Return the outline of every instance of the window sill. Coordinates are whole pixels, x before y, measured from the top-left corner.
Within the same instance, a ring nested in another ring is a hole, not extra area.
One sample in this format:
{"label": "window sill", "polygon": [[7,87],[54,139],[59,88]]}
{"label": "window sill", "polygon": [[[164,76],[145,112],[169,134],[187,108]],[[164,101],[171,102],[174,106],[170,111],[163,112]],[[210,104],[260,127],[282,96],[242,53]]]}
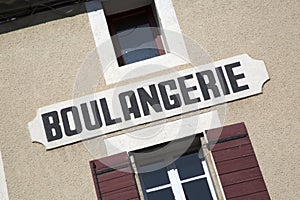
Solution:
{"label": "window sill", "polygon": [[[123,81],[130,79],[147,75],[153,73],[172,68],[176,66],[187,64],[189,63],[188,61],[175,55],[171,53],[170,53],[163,55],[152,58],[134,63],[122,66],[122,67],[115,66],[113,67],[109,67],[103,72],[105,77],[106,83],[110,84]],[[114,66],[118,64],[114,62]]]}

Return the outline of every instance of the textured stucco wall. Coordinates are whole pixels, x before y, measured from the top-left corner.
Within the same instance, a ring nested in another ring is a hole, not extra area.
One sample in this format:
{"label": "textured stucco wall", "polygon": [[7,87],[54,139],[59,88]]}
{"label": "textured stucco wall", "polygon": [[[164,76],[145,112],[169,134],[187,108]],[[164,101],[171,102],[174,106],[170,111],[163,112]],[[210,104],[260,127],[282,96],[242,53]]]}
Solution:
{"label": "textured stucco wall", "polygon": [[[264,87],[263,94],[230,103],[225,106],[227,110],[225,124],[245,121],[267,185],[272,199],[279,200],[285,199],[296,200],[300,195],[298,178],[300,174],[299,165],[300,150],[299,129],[299,85],[300,75],[297,69],[300,58],[300,2],[296,0],[292,1],[227,1],[204,1],[192,0],[188,1],[174,0],[174,5],[181,28],[184,35],[193,39],[207,51],[214,61],[244,53],[248,54],[255,59],[264,60],[271,79]],[[96,199],[94,188],[89,168],[88,161],[95,158],[88,152],[83,143],[79,143],[48,151],[42,145],[31,143],[27,125],[35,116],[38,108],[72,98],[77,74],[82,64],[95,47],[93,37],[86,13],[70,18],[66,18],[0,35],[0,55],[1,119],[0,144],[8,186],[10,199]],[[104,89],[104,82],[100,74],[99,91]],[[105,150],[99,150],[99,156],[105,155]],[[102,142],[100,137],[96,142]]]}
{"label": "textured stucco wall", "polygon": [[37,108],[72,98],[74,82],[77,71],[89,52],[95,47],[87,16],[83,15],[51,22],[5,34],[0,36],[1,53],[0,57],[1,69],[1,116],[2,120],[1,127],[1,140],[0,144],[8,186],[9,195],[10,199],[25,199],[29,200],[38,199],[96,199],[89,168],[88,161],[92,159],[81,143],[47,152],[41,144],[32,144],[26,124],[35,117]]}
{"label": "textured stucco wall", "polygon": [[217,60],[246,52],[254,59],[264,60],[271,80],[266,83],[263,89],[263,94],[231,103],[227,107],[225,124],[244,121],[247,127],[270,194],[272,199],[298,199],[300,195],[299,188],[299,182],[300,172],[299,168],[300,130],[300,110],[299,101],[300,71],[298,67],[300,60],[300,2],[296,0],[292,1],[199,1],[195,0],[189,1],[174,0],[174,4],[181,28],[184,34],[194,39],[207,50],[213,60]]}

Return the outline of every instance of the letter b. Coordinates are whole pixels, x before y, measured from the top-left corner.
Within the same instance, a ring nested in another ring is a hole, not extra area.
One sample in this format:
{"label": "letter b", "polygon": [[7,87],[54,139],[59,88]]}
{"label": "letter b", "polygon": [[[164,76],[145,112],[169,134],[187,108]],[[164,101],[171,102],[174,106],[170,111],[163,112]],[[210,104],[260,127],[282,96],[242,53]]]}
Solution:
{"label": "letter b", "polygon": [[[62,137],[62,133],[61,128],[59,124],[59,120],[58,113],[55,111],[47,113],[46,114],[42,114],[42,118],[44,126],[44,128],[48,142],[49,142],[63,138]],[[49,120],[52,119],[51,121]]]}

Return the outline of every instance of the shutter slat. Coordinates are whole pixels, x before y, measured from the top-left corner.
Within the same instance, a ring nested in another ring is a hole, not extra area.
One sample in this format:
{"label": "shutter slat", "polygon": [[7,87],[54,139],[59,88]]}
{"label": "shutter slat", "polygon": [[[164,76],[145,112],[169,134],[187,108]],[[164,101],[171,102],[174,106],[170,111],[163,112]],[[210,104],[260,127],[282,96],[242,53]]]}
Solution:
{"label": "shutter slat", "polygon": [[107,181],[103,181],[101,180],[101,176],[97,176],[99,177],[98,179],[101,186],[101,192],[104,193],[110,192],[113,191],[117,191],[124,188],[132,186],[135,186],[135,181],[131,178],[132,176],[132,174],[128,174],[128,175],[117,178],[111,179]]}
{"label": "shutter slat", "polygon": [[[121,200],[130,199],[134,199],[138,198],[136,196],[136,192],[133,190],[136,188],[132,187],[131,188],[127,188],[127,190],[123,190],[122,192],[114,192],[103,194],[102,198],[104,199],[102,200],[116,200],[121,199],[119,200],[123,199]],[[124,196],[124,194],[126,191],[126,196]]]}
{"label": "shutter slat", "polygon": [[264,182],[262,178],[257,179],[253,180],[252,180],[233,185],[227,186],[224,187],[224,191],[227,198],[231,198],[235,197],[244,196],[255,193],[263,191],[265,191],[265,186]]}
{"label": "shutter slat", "polygon": [[218,170],[220,175],[232,172],[248,169],[259,166],[258,165],[258,163],[256,161],[255,155],[251,155],[251,156],[240,157],[240,158],[228,160],[229,161],[218,162],[220,163],[216,162],[217,171]]}
{"label": "shutter slat", "polygon": [[256,179],[262,176],[260,171],[258,167],[254,167],[256,168],[252,168],[244,170],[233,172],[228,174],[220,175],[220,177],[222,180],[223,185],[224,187],[230,185],[239,183],[250,180]]}
{"label": "shutter slat", "polygon": [[222,150],[224,151],[215,151],[214,154],[214,158],[215,162],[219,162],[233,159],[246,156],[253,155],[254,155],[254,152],[251,144],[244,144],[246,145],[242,145],[234,147],[227,149]]}
{"label": "shutter slat", "polygon": [[122,171],[113,171],[109,173],[107,173],[101,174],[101,180],[99,181],[104,181],[102,182],[109,180],[117,178],[128,175],[128,172],[125,172],[129,170],[130,169],[122,169]]}
{"label": "shutter slat", "polygon": [[263,192],[259,192],[243,196],[231,198],[227,198],[227,200],[270,200],[270,199],[269,195],[267,191],[261,191]]}
{"label": "shutter slat", "polygon": [[234,124],[232,125],[219,128],[211,129],[207,131],[207,137],[209,141],[215,141],[217,140],[226,138],[239,135],[242,134],[247,134],[247,132],[246,128],[243,123],[238,123],[240,124]]}
{"label": "shutter slat", "polygon": [[244,138],[242,138],[238,140],[233,140],[223,143],[216,144],[214,145],[210,145],[210,148],[214,150],[214,151],[218,151],[226,149],[230,149],[230,148],[246,144],[250,144],[250,142],[248,138],[246,137]]}
{"label": "shutter slat", "polygon": [[111,168],[126,164],[129,164],[128,157],[127,153],[125,152],[123,153],[118,154],[111,156],[102,158],[98,160],[96,160],[92,161],[96,164],[96,171],[99,171],[104,170],[108,168]]}
{"label": "shutter slat", "polygon": [[98,199],[103,200],[112,200],[121,199],[123,200],[140,199],[133,172],[131,167],[129,158],[127,152],[122,153],[107,157],[92,161],[90,163]]}
{"label": "shutter slat", "polygon": [[269,200],[270,198],[259,167],[247,130],[243,123],[231,125],[206,131],[206,135],[211,152],[214,159],[216,168],[226,197],[229,200]]}

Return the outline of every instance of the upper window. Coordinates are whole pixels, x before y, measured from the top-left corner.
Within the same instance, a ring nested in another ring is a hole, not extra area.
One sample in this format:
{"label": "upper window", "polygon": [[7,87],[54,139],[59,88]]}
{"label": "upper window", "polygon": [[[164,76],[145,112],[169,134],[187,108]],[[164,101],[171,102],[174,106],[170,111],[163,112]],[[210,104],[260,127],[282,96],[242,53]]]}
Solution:
{"label": "upper window", "polygon": [[161,71],[185,64],[190,63],[188,54],[183,37],[181,32],[173,5],[171,0],[100,0],[98,1],[90,1],[86,3],[86,7],[90,23],[97,49],[96,49],[106,84],[111,84]]}
{"label": "upper window", "polygon": [[121,13],[113,15],[107,16],[108,25],[112,39],[119,66],[121,66],[132,63],[162,55],[165,53],[160,35],[158,30],[158,26],[154,16],[154,13],[151,5]]}
{"label": "upper window", "polygon": [[155,200],[159,199],[170,200],[178,199],[183,200],[196,200],[200,199],[205,200],[212,200],[216,199],[216,196],[212,182],[205,159],[203,158],[199,138],[197,137],[190,148],[182,155],[178,156],[179,152],[183,149],[178,149],[174,152],[169,152],[164,155],[156,156],[152,159],[148,157],[146,160],[143,156],[135,156],[135,159],[145,199],[148,200]]}

